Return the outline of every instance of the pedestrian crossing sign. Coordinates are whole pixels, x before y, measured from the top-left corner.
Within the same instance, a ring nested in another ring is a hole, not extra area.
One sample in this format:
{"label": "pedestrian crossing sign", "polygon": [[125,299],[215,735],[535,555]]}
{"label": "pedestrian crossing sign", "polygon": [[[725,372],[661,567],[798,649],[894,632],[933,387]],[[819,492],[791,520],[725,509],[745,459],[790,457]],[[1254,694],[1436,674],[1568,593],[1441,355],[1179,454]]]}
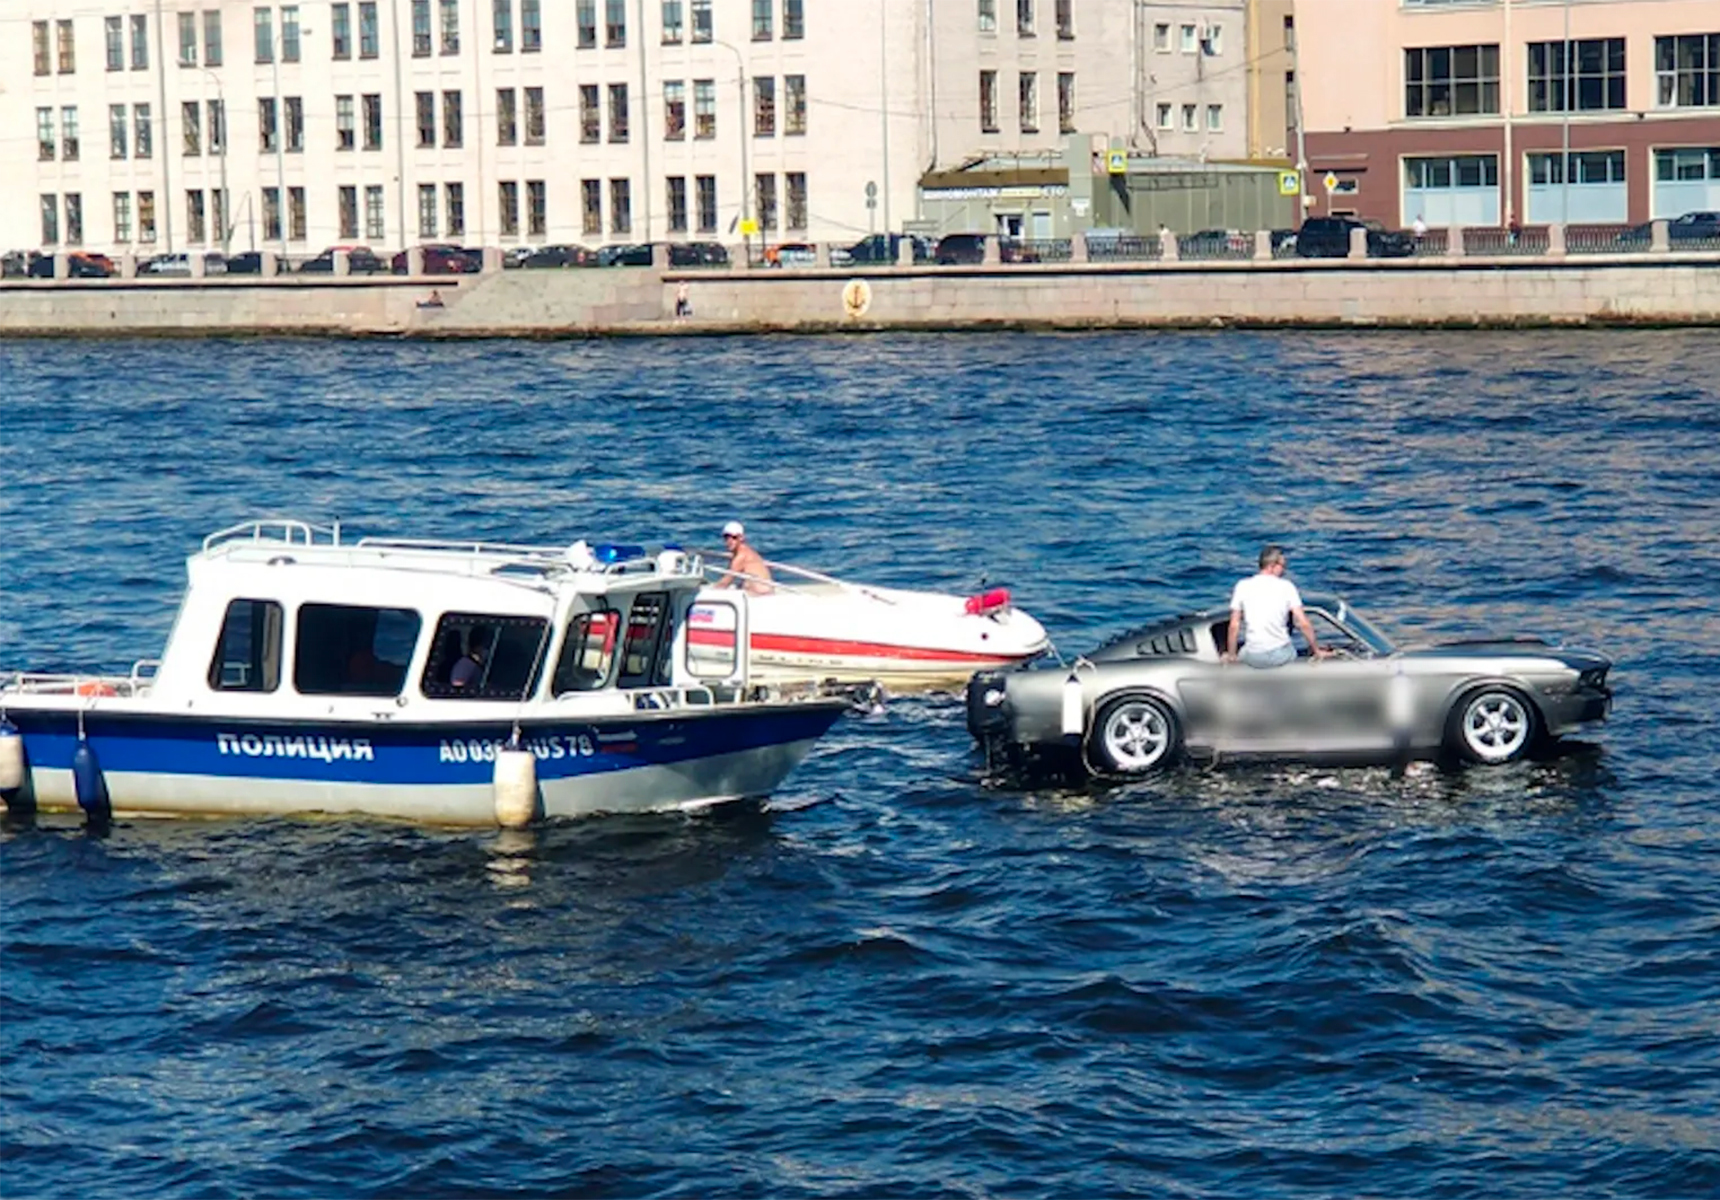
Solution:
{"label": "pedestrian crossing sign", "polygon": [[1298,171],[1280,171],[1278,179],[1278,186],[1280,194],[1286,196],[1299,194],[1300,188],[1300,177]]}
{"label": "pedestrian crossing sign", "polygon": [[1106,163],[1107,173],[1113,175],[1122,175],[1127,173],[1128,165],[1128,156],[1126,150],[1109,150],[1106,156]]}

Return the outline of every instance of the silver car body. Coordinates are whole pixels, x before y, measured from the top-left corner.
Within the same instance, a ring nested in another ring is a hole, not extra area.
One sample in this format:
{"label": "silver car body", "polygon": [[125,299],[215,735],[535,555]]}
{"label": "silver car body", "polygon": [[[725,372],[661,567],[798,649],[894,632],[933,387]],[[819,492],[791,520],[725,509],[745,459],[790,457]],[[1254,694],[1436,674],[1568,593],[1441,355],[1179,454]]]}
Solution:
{"label": "silver car body", "polygon": [[1222,662],[1230,611],[1214,609],[1173,617],[1123,635],[1069,667],[980,672],[969,681],[968,726],[991,760],[1020,768],[1076,766],[1091,775],[1133,775],[1166,767],[1184,755],[1286,758],[1422,758],[1447,750],[1477,762],[1500,763],[1519,758],[1540,742],[1604,719],[1610,711],[1609,658],[1524,637],[1397,646],[1339,597],[1306,596],[1303,605],[1322,647],[1336,652],[1329,659],[1310,659],[1297,633],[1298,660],[1271,670]]}

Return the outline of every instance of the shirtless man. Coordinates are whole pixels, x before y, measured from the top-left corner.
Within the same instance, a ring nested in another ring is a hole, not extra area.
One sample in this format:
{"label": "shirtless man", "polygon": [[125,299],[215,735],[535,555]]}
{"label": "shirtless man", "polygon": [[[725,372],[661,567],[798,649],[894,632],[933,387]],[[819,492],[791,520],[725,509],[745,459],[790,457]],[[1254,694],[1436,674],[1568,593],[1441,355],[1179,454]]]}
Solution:
{"label": "shirtless man", "polygon": [[738,521],[731,520],[723,526],[722,536],[726,547],[731,556],[728,572],[719,580],[716,586],[744,587],[750,594],[768,594],[773,590],[769,582],[772,577],[769,568],[757,551],[746,542],[744,526]]}
{"label": "shirtless man", "polygon": [[1270,544],[1259,553],[1259,573],[1238,583],[1233,592],[1226,650],[1223,656],[1225,662],[1237,662],[1239,634],[1244,634],[1240,661],[1254,668],[1274,668],[1293,661],[1296,656],[1290,637],[1291,620],[1301,630],[1314,658],[1324,658],[1331,652],[1319,647],[1313,627],[1304,613],[1299,593],[1293,584],[1283,578],[1286,568],[1285,556],[1279,547]]}

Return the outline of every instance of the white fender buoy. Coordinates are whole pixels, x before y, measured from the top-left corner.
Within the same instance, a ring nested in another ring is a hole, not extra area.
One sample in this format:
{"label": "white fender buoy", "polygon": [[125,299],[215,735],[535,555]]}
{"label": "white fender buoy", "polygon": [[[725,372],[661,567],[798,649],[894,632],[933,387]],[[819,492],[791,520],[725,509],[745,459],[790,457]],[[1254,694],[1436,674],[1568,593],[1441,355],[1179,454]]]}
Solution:
{"label": "white fender buoy", "polygon": [[23,739],[18,729],[7,720],[0,718],[0,791],[11,791],[22,787],[25,780],[25,761]]}
{"label": "white fender buoy", "polygon": [[1082,685],[1073,669],[1062,686],[1061,703],[1061,732],[1067,736],[1080,736],[1084,730],[1084,706]]}
{"label": "white fender buoy", "polygon": [[494,804],[497,823],[506,828],[519,828],[530,824],[536,815],[538,806],[538,786],[533,752],[524,749],[504,748],[497,752],[494,774]]}

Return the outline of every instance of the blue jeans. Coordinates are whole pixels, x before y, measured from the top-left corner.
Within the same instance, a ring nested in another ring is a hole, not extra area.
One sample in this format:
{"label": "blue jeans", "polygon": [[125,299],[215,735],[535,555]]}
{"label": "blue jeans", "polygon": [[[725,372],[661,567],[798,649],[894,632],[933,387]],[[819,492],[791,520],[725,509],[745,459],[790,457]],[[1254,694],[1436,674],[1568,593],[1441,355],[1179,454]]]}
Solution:
{"label": "blue jeans", "polygon": [[1279,667],[1296,659],[1296,651],[1292,644],[1285,644],[1275,649],[1264,651],[1256,651],[1244,646],[1239,653],[1238,657],[1241,662],[1251,667],[1263,669]]}

